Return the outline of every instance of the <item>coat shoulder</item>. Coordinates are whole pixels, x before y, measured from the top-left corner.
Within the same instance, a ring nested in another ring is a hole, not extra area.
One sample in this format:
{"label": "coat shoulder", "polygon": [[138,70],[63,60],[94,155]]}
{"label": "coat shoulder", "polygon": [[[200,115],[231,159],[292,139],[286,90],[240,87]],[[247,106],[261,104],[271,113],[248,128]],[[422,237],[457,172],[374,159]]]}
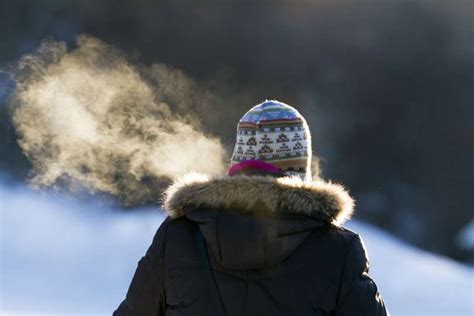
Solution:
{"label": "coat shoulder", "polygon": [[190,240],[194,234],[196,228],[194,223],[185,217],[177,218],[172,218],[168,217],[163,224],[166,225],[166,239],[168,244],[172,244],[173,247],[176,247],[180,245],[186,245]]}
{"label": "coat shoulder", "polygon": [[361,238],[359,234],[347,228],[340,226],[329,224],[326,230],[326,237],[334,242],[334,246],[340,249],[346,249],[350,246],[353,241]]}
{"label": "coat shoulder", "polygon": [[[357,233],[351,230],[338,226],[328,224],[316,229],[315,229],[304,243],[300,253],[306,258],[305,260],[313,259],[317,261],[321,261],[321,257],[319,254],[324,253],[324,261],[328,263],[328,269],[333,269],[339,265],[334,265],[334,263],[344,263],[347,256],[353,246],[360,237]],[[342,265],[340,267],[342,270]]]}

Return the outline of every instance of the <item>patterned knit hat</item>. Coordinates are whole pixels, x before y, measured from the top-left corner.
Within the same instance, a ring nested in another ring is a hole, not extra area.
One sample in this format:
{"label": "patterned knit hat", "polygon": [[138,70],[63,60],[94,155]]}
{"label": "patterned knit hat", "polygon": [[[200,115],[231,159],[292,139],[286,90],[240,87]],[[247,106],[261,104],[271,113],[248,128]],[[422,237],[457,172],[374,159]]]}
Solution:
{"label": "patterned knit hat", "polygon": [[309,129],[303,116],[294,108],[284,103],[273,100],[268,100],[251,108],[240,120],[237,127],[237,138],[231,161],[231,167],[228,173],[233,175],[248,169],[267,171],[289,175],[298,175],[307,179],[311,179],[311,138]]}

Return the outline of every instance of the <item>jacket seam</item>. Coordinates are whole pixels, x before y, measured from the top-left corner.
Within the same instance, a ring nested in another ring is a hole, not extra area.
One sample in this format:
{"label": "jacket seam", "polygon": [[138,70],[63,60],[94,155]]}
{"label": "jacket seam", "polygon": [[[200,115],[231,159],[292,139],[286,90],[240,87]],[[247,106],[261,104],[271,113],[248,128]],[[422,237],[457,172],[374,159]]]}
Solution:
{"label": "jacket seam", "polygon": [[161,287],[161,291],[160,295],[163,301],[161,303],[166,313],[166,296],[165,285],[166,273],[165,275],[166,267],[166,249],[166,245],[168,234],[168,227],[170,218],[168,217],[164,222],[165,226],[164,229],[163,248],[162,255],[163,259],[162,274]]}
{"label": "jacket seam", "polygon": [[243,315],[247,315],[247,302],[248,298],[249,284],[249,271],[246,271],[246,279],[245,296],[243,312]]}
{"label": "jacket seam", "polygon": [[347,248],[344,258],[344,261],[340,278],[339,282],[337,295],[336,306],[339,305],[340,302],[342,298],[341,299],[341,295],[342,283],[343,283],[346,272],[347,263],[349,254],[350,250],[351,251],[354,240],[354,238],[355,240],[357,235],[353,236],[352,237]]}

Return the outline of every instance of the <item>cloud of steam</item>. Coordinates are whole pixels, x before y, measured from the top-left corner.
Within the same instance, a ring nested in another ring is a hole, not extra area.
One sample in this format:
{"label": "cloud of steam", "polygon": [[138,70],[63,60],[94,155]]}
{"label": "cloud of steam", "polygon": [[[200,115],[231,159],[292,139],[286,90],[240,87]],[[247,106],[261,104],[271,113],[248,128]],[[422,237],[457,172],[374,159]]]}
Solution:
{"label": "cloud of steam", "polygon": [[[22,57],[15,70],[16,90],[12,99],[13,121],[19,136],[19,144],[33,166],[30,182],[35,187],[51,186],[75,191],[85,188],[90,191],[106,192],[124,199],[126,204],[137,204],[159,200],[160,189],[172,178],[192,171],[218,173],[224,170],[226,153],[218,138],[207,135],[199,129],[199,123],[189,108],[193,96],[189,89],[195,87],[192,80],[180,71],[161,65],[155,65],[147,69],[132,65],[120,51],[93,37],[82,35],[77,38],[77,48],[68,50],[65,43],[50,40],[44,42],[34,54]],[[188,110],[187,115],[179,115],[171,109],[180,109],[182,114]]]}

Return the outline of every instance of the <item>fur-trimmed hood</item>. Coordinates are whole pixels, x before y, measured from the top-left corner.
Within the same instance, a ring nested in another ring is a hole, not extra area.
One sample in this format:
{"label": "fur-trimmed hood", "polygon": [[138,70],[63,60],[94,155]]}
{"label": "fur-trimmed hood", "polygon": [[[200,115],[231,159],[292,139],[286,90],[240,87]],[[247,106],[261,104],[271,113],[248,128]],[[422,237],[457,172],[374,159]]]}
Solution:
{"label": "fur-trimmed hood", "polygon": [[200,174],[190,174],[177,180],[165,191],[163,203],[165,212],[172,218],[177,218],[185,215],[187,209],[191,208],[208,207],[219,209],[238,209],[243,212],[263,211],[273,213],[280,213],[301,214],[325,220],[336,225],[341,225],[352,216],[354,201],[342,185],[319,180],[308,182],[296,177],[246,176],[246,175],[211,177]]}

